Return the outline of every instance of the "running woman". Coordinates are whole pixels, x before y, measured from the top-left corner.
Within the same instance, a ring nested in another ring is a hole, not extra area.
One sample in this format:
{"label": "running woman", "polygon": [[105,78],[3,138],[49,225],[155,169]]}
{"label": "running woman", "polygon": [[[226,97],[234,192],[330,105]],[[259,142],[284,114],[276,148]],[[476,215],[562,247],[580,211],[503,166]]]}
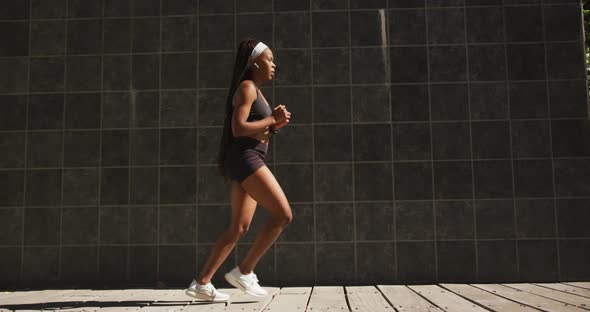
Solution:
{"label": "running woman", "polygon": [[257,235],[253,244],[241,263],[223,276],[231,285],[253,296],[264,297],[269,293],[260,286],[254,268],[263,255],[292,220],[292,213],[290,205],[281,187],[264,162],[266,156],[271,135],[276,134],[280,128],[289,123],[291,115],[283,104],[271,109],[259,87],[273,79],[276,67],[271,49],[263,43],[255,40],[244,40],[239,45],[233,69],[233,75],[226,103],[226,114],[217,162],[221,174],[226,181],[231,179],[231,205],[232,209],[231,224],[218,239],[207,261],[186,291],[187,295],[200,299],[212,301],[227,301],[230,296],[215,289],[211,282],[211,278],[232,250],[240,238],[247,232],[258,203],[270,212],[271,217]]}

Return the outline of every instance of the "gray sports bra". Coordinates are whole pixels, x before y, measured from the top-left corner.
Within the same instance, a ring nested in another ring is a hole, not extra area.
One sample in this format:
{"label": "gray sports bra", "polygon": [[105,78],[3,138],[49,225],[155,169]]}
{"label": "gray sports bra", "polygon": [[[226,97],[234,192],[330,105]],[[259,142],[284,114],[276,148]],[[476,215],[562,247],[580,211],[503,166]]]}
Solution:
{"label": "gray sports bra", "polygon": [[271,115],[272,111],[270,107],[266,104],[264,100],[260,94],[260,92],[257,88],[257,98],[252,104],[251,108],[247,121],[258,120],[260,120]]}

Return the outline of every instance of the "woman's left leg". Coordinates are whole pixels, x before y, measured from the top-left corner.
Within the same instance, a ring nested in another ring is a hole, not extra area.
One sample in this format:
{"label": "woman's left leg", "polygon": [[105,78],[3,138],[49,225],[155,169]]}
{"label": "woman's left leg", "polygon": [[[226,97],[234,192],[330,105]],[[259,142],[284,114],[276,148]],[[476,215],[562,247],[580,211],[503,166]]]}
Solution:
{"label": "woman's left leg", "polygon": [[196,279],[202,285],[208,283],[222,263],[231,252],[240,238],[247,232],[256,208],[257,204],[246,192],[237,181],[232,180],[231,195],[232,216],[229,228],[224,231],[217,241],[208,259]]}

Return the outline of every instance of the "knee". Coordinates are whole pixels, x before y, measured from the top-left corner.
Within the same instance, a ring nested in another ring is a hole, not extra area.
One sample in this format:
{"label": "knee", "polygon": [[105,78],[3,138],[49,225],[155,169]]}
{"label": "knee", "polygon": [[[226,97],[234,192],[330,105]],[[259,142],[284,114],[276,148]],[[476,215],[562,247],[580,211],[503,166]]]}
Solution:
{"label": "knee", "polygon": [[288,226],[293,220],[293,216],[291,212],[290,211],[287,213],[281,214],[277,216],[274,217],[275,224],[276,224],[279,226],[284,228]]}
{"label": "knee", "polygon": [[293,216],[291,212],[289,213],[284,216],[284,221],[283,219],[284,225],[285,227],[289,225],[293,220]]}
{"label": "knee", "polygon": [[232,226],[227,230],[229,238],[233,241],[237,241],[238,240],[248,232],[249,228],[249,224],[237,224],[239,225]]}

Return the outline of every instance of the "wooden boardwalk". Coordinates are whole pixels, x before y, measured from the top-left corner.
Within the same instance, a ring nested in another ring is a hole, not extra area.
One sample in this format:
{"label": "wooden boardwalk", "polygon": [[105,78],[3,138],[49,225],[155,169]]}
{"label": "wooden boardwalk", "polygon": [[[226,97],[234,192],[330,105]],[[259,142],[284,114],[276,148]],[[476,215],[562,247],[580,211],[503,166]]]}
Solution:
{"label": "wooden boardwalk", "polygon": [[236,289],[219,289],[231,294],[231,301],[227,303],[212,303],[196,300],[185,295],[183,289],[141,289],[101,290],[79,289],[6,292],[0,293],[0,311],[37,311],[41,310],[62,311],[204,311],[212,312],[221,311],[257,311],[298,312],[309,311],[313,312],[336,311],[366,312],[393,311],[406,312],[477,311],[507,311],[511,312],[530,311],[590,311],[590,282],[568,282],[570,283],[466,284],[399,285],[355,286],[334,286],[266,288],[271,294],[261,300],[244,294]]}

